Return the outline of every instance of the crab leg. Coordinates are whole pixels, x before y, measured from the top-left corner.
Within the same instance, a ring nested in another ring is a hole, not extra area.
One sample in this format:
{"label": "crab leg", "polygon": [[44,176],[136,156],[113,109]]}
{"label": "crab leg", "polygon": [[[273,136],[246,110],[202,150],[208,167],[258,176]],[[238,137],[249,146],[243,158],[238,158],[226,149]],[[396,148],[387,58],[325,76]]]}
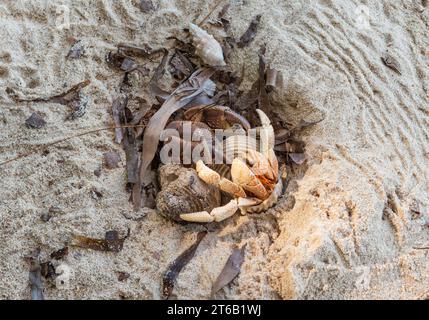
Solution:
{"label": "crab leg", "polygon": [[261,110],[257,108],[256,112],[257,111],[259,117],[262,124],[262,126],[260,130],[261,152],[268,158],[269,158],[269,150],[274,148],[275,136],[273,127],[271,125],[270,120],[266,114]]}
{"label": "crab leg", "polygon": [[223,206],[215,208],[209,213],[207,211],[184,214],[180,214],[180,218],[186,221],[192,222],[207,223],[215,221],[218,222],[222,221],[230,217],[236,213],[239,209],[238,204],[236,199],[233,199],[227,204]]}
{"label": "crab leg", "polygon": [[261,182],[256,176],[242,160],[236,157],[233,161],[231,169],[231,173],[234,184],[235,183],[242,187],[246,191],[250,192],[260,199],[265,199],[268,197],[268,193],[264,186]]}
{"label": "crab leg", "polygon": [[201,159],[196,164],[196,170],[198,175],[202,180],[208,184],[213,185],[219,187],[223,191],[235,198],[240,197],[246,197],[246,194],[242,187],[235,183],[225,178],[221,178],[219,174],[205,165]]}

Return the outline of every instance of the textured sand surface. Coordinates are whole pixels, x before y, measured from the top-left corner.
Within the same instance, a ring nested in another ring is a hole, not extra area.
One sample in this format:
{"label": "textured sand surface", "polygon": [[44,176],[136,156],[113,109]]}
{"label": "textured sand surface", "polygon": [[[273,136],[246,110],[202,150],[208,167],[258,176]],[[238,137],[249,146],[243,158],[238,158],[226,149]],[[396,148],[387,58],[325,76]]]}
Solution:
{"label": "textured sand surface", "polygon": [[[429,296],[429,251],[415,248],[429,246],[429,11],[420,1],[284,0],[280,1],[232,0],[228,16],[234,36],[240,37],[255,14],[262,13],[261,27],[254,42],[248,47],[234,51],[230,64],[237,71],[244,65],[247,71],[243,89],[247,89],[256,78],[257,52],[263,43],[267,43],[267,59],[284,74],[286,87],[283,95],[278,97],[285,119],[291,122],[323,112],[326,120],[303,134],[310,160],[292,175],[287,194],[274,209],[259,216],[235,216],[215,227],[202,242],[193,260],[181,273],[174,291],[178,298],[208,299],[211,286],[235,245],[247,243],[246,257],[239,278],[215,297],[237,299],[424,298]],[[66,244],[74,233],[102,238],[105,231],[114,229],[125,235],[128,227],[132,231],[120,253],[108,253],[72,248],[64,262],[74,271],[69,289],[58,289],[53,282],[45,281],[45,296],[50,299],[159,299],[162,273],[176,256],[193,242],[200,226],[181,226],[166,220],[153,211],[133,213],[125,189],[125,156],[113,140],[113,132],[106,131],[73,139],[51,148],[47,154],[36,154],[0,167],[0,298],[29,299],[28,266],[22,257],[39,247],[43,259]],[[0,5],[0,162],[45,143],[91,128],[111,125],[111,102],[116,97],[122,74],[106,66],[104,56],[120,42],[135,44],[149,43],[156,48],[164,45],[167,36],[180,35],[189,22],[209,13],[212,1],[155,1],[158,10],[149,14],[141,13],[136,1],[91,0],[81,1],[5,0]],[[70,110],[59,104],[35,103],[15,103],[6,92],[7,87],[25,97],[48,96],[89,78],[92,84],[84,90],[91,100],[85,116],[74,121],[63,121]],[[103,153],[112,150],[121,151],[121,166],[113,170],[103,169],[99,178],[92,172],[102,164]],[[71,27],[61,30],[55,26],[56,6],[63,3],[70,7]],[[84,58],[67,61],[71,37],[82,40],[86,48]],[[24,122],[35,110],[45,116],[48,126],[39,130],[27,129]],[[387,48],[401,66],[401,75],[386,67],[380,57]],[[39,217],[53,205],[63,209],[46,223]],[[118,272],[128,272],[131,278],[123,282],[118,281]],[[90,196],[93,187],[104,194],[100,200]],[[224,36],[223,31],[211,29],[216,37]],[[361,12],[359,4],[367,7],[369,15]],[[152,71],[158,61],[146,64]],[[360,28],[367,17],[369,28]]]}

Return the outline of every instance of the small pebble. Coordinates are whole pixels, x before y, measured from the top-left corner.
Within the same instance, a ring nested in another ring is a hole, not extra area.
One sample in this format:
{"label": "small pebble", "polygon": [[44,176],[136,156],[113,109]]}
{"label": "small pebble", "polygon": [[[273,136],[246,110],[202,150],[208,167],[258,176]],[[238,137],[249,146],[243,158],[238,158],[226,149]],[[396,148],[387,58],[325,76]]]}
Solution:
{"label": "small pebble", "polygon": [[94,170],[94,174],[96,177],[100,177],[102,172],[101,168],[98,168]]}
{"label": "small pebble", "polygon": [[27,127],[37,129],[39,129],[45,126],[46,125],[46,121],[38,114],[36,113],[32,113],[32,114],[25,122],[27,126]]}

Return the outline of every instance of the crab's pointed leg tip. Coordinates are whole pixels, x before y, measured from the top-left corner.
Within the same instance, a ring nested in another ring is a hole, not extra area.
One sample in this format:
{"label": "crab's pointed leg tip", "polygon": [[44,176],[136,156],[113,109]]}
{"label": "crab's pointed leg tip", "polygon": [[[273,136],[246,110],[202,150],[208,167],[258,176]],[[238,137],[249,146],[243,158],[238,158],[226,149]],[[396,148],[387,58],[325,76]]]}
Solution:
{"label": "crab's pointed leg tip", "polygon": [[268,126],[272,123],[271,122],[267,115],[260,109],[256,109],[257,112],[263,126]]}

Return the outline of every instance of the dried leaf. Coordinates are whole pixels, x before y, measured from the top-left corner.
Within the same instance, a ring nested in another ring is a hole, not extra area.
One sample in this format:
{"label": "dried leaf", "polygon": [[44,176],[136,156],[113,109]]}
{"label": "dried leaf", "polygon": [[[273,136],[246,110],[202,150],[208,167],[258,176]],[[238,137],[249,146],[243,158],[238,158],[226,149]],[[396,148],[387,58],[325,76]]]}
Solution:
{"label": "dried leaf", "polygon": [[45,278],[53,278],[55,275],[56,277],[55,269],[53,265],[50,261],[48,261],[40,264],[41,271],[41,275]]}
{"label": "dried leaf", "polygon": [[121,143],[123,139],[123,128],[119,128],[123,123],[121,120],[121,116],[128,101],[126,98],[121,97],[113,101],[112,108],[112,113],[115,127],[115,142],[117,143]]}
{"label": "dried leaf", "polygon": [[208,79],[213,75],[214,71],[208,68],[203,68],[198,70],[188,79],[177,88],[164,103],[161,107],[153,116],[146,127],[143,139],[143,151],[140,169],[139,182],[134,185],[133,194],[134,209],[139,210],[141,206],[141,182],[144,181],[149,167],[155,155],[158,148],[161,133],[171,115],[178,110],[191,102],[195,98],[201,94],[206,90],[207,82],[212,80]]}
{"label": "dried leaf", "polygon": [[27,127],[37,129],[39,129],[45,126],[46,125],[46,121],[37,113],[32,113],[32,114],[25,122],[27,126]]}
{"label": "dried leaf", "polygon": [[211,294],[212,299],[215,294],[225,286],[232,282],[236,277],[239,273],[244,260],[246,244],[239,248],[235,248],[227,261],[225,265],[212,287]]}
{"label": "dried leaf", "polygon": [[171,73],[175,79],[182,80],[187,77],[194,71],[194,67],[192,63],[179,51],[176,51],[170,61]]}
{"label": "dried leaf", "polygon": [[130,278],[130,274],[126,272],[118,272],[118,281],[123,282]]}
{"label": "dried leaf", "polygon": [[162,294],[164,299],[168,299],[172,292],[177,278],[182,269],[187,265],[194,256],[197,249],[199,245],[208,232],[205,231],[198,233],[196,242],[176,258],[169,266],[163,277],[163,288]]}
{"label": "dried leaf", "polygon": [[257,31],[262,15],[257,15],[251,22],[248,28],[245,33],[241,36],[239,41],[238,43],[238,47],[242,48],[246,46],[253,41],[256,35]]}
{"label": "dried leaf", "polygon": [[85,53],[85,49],[83,45],[82,41],[78,40],[72,46],[69,52],[66,57],[68,59],[77,59],[81,58],[84,54]]}
{"label": "dried leaf", "polygon": [[142,12],[147,13],[152,12],[150,11],[155,11],[156,9],[152,1],[150,0],[140,0],[139,6],[142,11]]}
{"label": "dried leaf", "polygon": [[160,88],[159,83],[160,79],[161,79],[165,72],[165,68],[167,64],[168,60],[168,52],[169,51],[165,50],[164,55],[161,62],[155,70],[155,71],[151,79],[149,85],[150,93],[157,97],[161,97],[163,100],[167,100],[170,95],[170,93]]}
{"label": "dried leaf", "polygon": [[138,68],[138,63],[133,59],[121,53],[111,52],[109,52],[106,57],[106,61],[109,66],[120,69],[126,72],[130,72]]}
{"label": "dried leaf", "polygon": [[104,153],[104,162],[105,166],[109,169],[112,169],[117,168],[119,163],[121,159],[119,154],[117,152],[113,151],[109,151],[109,152]]}
{"label": "dried leaf", "polygon": [[291,160],[296,164],[301,165],[306,161],[306,157],[304,153],[290,153],[288,154]]}
{"label": "dried leaf", "polygon": [[397,59],[391,55],[386,51],[384,55],[381,58],[383,63],[388,67],[396,72],[401,75],[401,68],[399,63]]}
{"label": "dried leaf", "polygon": [[78,247],[90,249],[99,251],[112,252],[118,252],[122,250],[124,241],[130,235],[130,230],[128,230],[128,234],[123,238],[119,238],[119,235],[117,231],[113,230],[114,231],[108,231],[105,235],[105,239],[96,239],[83,236],[75,236],[72,241],[72,245]]}
{"label": "dried leaf", "polygon": [[53,259],[57,260],[61,260],[63,258],[68,255],[69,252],[68,247],[65,247],[57,251],[51,253],[50,257]]}

